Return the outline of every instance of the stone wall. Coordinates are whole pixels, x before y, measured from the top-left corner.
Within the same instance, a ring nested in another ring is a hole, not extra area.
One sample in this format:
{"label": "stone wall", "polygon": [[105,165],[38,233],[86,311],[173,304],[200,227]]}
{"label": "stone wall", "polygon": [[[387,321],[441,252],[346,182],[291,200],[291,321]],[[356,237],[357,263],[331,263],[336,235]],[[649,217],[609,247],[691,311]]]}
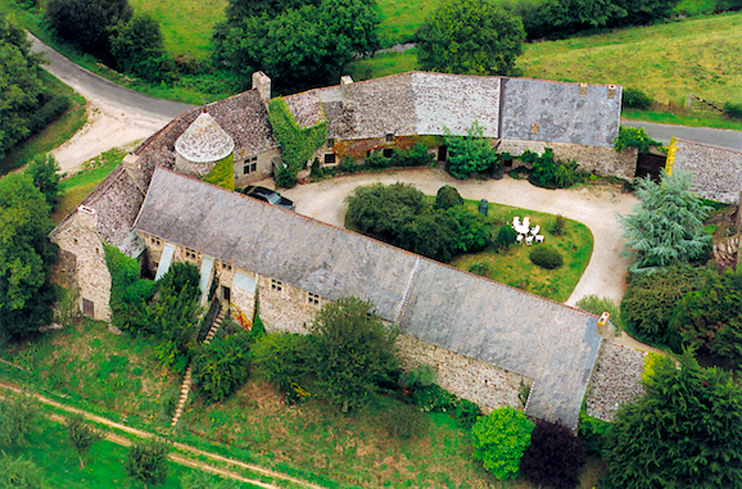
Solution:
{"label": "stone wall", "polygon": [[[251,183],[271,177],[273,163],[274,159],[280,160],[281,156],[280,152],[277,148],[265,151],[258,154],[251,153],[248,148],[236,147],[234,154],[234,175],[236,187],[245,187]],[[247,163],[251,165],[255,162],[255,171],[251,171],[247,174],[244,173],[244,168]]]}
{"label": "stone wall", "polygon": [[541,154],[547,146],[552,149],[557,160],[567,161],[576,160],[581,167],[600,176],[614,176],[628,180],[633,180],[636,173],[638,150],[634,148],[628,148],[618,153],[613,147],[603,146],[587,146],[575,144],[531,141],[507,140],[501,140],[498,148],[498,152],[508,152],[514,155],[521,155],[526,149]]}
{"label": "stone wall", "polygon": [[80,290],[80,310],[83,311],[83,301],[90,301],[93,305],[93,319],[106,321],[110,320],[111,312],[109,304],[110,298],[111,277],[105,262],[103,244],[95,228],[96,222],[95,211],[91,209],[86,210],[78,208],[72,218],[68,220],[65,226],[55,232],[51,239],[63,250],[75,256],[76,272],[76,280]]}
{"label": "stone wall", "polygon": [[[328,301],[317,296],[312,297],[307,292],[282,282],[278,282],[261,275],[258,280],[260,316],[268,332],[307,333],[308,327],[313,320],[316,314]],[[313,300],[319,302],[314,304]]]}
{"label": "stone wall", "polygon": [[400,334],[397,343],[403,370],[410,370],[420,365],[428,365],[436,369],[437,373],[436,383],[447,390],[478,405],[486,414],[497,408],[507,406],[522,410],[523,406],[518,397],[521,381],[531,385],[532,379],[456,353],[446,349]]}

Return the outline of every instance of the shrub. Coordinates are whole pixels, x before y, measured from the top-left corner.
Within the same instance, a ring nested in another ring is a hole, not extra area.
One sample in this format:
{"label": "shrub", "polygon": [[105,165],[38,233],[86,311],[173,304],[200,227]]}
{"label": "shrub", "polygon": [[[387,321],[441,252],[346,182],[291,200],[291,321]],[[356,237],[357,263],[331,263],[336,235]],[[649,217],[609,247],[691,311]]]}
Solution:
{"label": "shrub", "polygon": [[465,253],[475,253],[484,249],[489,243],[493,230],[493,223],[478,212],[471,210],[463,206],[456,206],[447,210],[448,214],[456,220],[458,224],[459,231],[457,243],[457,247],[454,254]]}
{"label": "shrub", "polygon": [[661,142],[655,140],[648,136],[644,128],[627,127],[622,125],[619,129],[619,133],[614,142],[614,144],[616,151],[621,151],[628,147],[634,147],[638,148],[640,154],[645,154],[649,152],[652,146],[660,148],[664,147]]}
{"label": "shrub", "polygon": [[556,216],[556,217],[551,226],[549,230],[551,234],[556,236],[560,236],[564,234],[565,231],[566,219],[560,214]]}
{"label": "shrub", "polygon": [[380,183],[356,188],[347,198],[348,210],[346,219],[362,233],[370,234],[388,242],[395,242],[405,224],[411,220],[425,208],[425,197],[423,193],[411,185],[399,183],[387,186]]}
{"label": "shrub", "polygon": [[587,462],[584,442],[573,434],[572,430],[561,424],[539,420],[531,435],[531,443],[526,450],[520,462],[520,468],[529,480],[538,485],[548,486],[557,489],[573,489],[579,482],[579,476],[580,470]]}
{"label": "shrub", "polygon": [[396,402],[383,410],[380,419],[382,426],[388,434],[396,438],[403,439],[418,438],[426,433],[428,428],[428,418],[417,406]]}
{"label": "shrub", "polygon": [[40,131],[50,124],[60,118],[70,106],[70,101],[68,97],[63,95],[55,95],[52,99],[45,103],[39,110],[35,112],[29,123],[29,130],[32,135]]}
{"label": "shrub", "polygon": [[462,399],[440,387],[436,384],[429,385],[412,390],[409,396],[409,400],[420,408],[423,412],[438,412],[447,413],[458,421],[463,427],[468,429],[472,427],[473,425],[482,414],[480,408],[475,404],[469,401]]}
{"label": "shrub", "polygon": [[540,245],[542,246],[536,246],[531,252],[529,256],[530,260],[536,265],[549,270],[558,268],[563,265],[563,259],[560,253],[556,249],[546,246]]}
{"label": "shrub", "polygon": [[28,164],[25,170],[33,179],[35,185],[44,195],[48,204],[53,208],[59,202],[59,185],[61,177],[59,173],[60,168],[55,158],[50,152],[46,154],[38,154],[34,156]]}
{"label": "shrub", "polygon": [[158,440],[154,438],[148,438],[136,442],[127,453],[127,457],[124,463],[124,469],[127,474],[133,478],[147,485],[152,484],[161,484],[165,482],[167,478],[169,470],[167,459],[170,447],[166,442]]}
{"label": "shrub", "polygon": [[284,392],[288,390],[293,382],[301,381],[310,371],[310,365],[307,352],[310,346],[311,337],[295,334],[281,334],[264,335],[256,341],[252,348],[253,359],[256,369],[263,377],[277,385]]}
{"label": "shrub", "polygon": [[416,389],[432,385],[435,381],[437,374],[434,368],[428,365],[421,365],[400,376],[400,384],[404,387],[410,389]]}
{"label": "shrub", "polygon": [[365,160],[365,166],[372,169],[381,169],[390,167],[390,162],[389,158],[384,157],[378,150],[372,152]]}
{"label": "shrub", "polygon": [[218,403],[228,397],[247,381],[249,373],[249,346],[247,333],[239,333],[222,339],[215,338],[209,345],[203,345],[198,348],[193,359],[193,376],[195,384],[208,403]]}
{"label": "shrub", "polygon": [[413,252],[444,263],[449,263],[460,249],[465,245],[461,244],[462,230],[458,220],[447,212],[442,210],[416,216],[402,227],[397,243],[401,247]]}
{"label": "shrub", "polygon": [[494,240],[494,245],[498,248],[502,250],[507,249],[508,247],[516,242],[517,233],[511,226],[506,224],[500,227],[496,236]]}
{"label": "shrub", "polygon": [[446,185],[439,188],[433,208],[436,209],[442,209],[446,210],[452,207],[461,205],[465,202],[456,188],[448,185]]}
{"label": "shrub", "polygon": [[608,422],[588,416],[584,413],[580,413],[578,429],[578,433],[585,444],[587,454],[595,456],[601,456],[605,440],[605,437],[612,425]]}
{"label": "shrub", "polygon": [[534,425],[523,413],[509,406],[493,410],[488,416],[480,417],[472,428],[473,445],[475,449],[474,458],[483,462],[484,468],[499,479],[516,478],[519,472],[520,461],[530,441]]}
{"label": "shrub", "polygon": [[458,179],[465,179],[478,172],[482,172],[494,169],[499,165],[496,151],[491,147],[489,141],[483,137],[484,129],[476,120],[467,131],[467,136],[454,136],[448,129],[444,127],[445,139],[449,154],[446,169],[451,175]]}
{"label": "shrub", "polygon": [[630,87],[624,87],[622,95],[622,108],[629,108],[645,110],[649,108],[655,102],[652,98],[640,90]]}
{"label": "shrub", "polygon": [[593,314],[600,315],[604,312],[608,312],[610,315],[610,321],[620,330],[622,326],[620,315],[620,310],[612,299],[605,297],[600,297],[596,295],[587,295],[579,299],[576,304],[577,307]]}
{"label": "shrub", "polygon": [[49,487],[43,470],[30,460],[26,460],[21,456],[16,458],[2,451],[0,454],[0,487],[11,489],[11,488],[28,489],[45,489]]}
{"label": "shrub", "polygon": [[488,276],[491,271],[491,268],[489,264],[485,262],[476,262],[469,267],[469,272],[484,277]]}
{"label": "shrub", "polygon": [[723,107],[725,114],[729,117],[737,119],[742,119],[742,104],[737,104],[726,102]]}

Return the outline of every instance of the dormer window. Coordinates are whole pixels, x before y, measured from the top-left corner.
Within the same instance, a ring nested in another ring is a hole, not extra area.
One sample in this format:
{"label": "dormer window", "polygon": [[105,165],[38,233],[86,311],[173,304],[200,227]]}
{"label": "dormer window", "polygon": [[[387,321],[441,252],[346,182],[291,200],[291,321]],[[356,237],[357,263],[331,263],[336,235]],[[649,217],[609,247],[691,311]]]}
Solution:
{"label": "dormer window", "polygon": [[385,138],[386,142],[393,142],[394,138],[394,134],[392,133],[387,133]]}

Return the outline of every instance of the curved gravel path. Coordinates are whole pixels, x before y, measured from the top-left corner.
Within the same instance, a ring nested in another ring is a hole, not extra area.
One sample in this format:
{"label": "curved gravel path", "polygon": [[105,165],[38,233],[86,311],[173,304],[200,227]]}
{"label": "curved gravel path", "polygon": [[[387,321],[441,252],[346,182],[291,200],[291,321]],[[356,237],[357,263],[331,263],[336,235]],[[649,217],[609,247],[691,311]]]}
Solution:
{"label": "curved gravel path", "polygon": [[[573,306],[583,295],[595,294],[610,298],[619,304],[624,292],[627,260],[621,253],[625,242],[621,228],[616,218],[616,213],[629,213],[637,201],[633,195],[622,192],[618,185],[597,185],[565,190],[549,190],[536,187],[523,180],[516,180],[506,177],[501,180],[456,180],[439,168],[392,171],[381,173],[367,173],[338,177],[310,184],[299,185],[282,193],[296,202],[298,212],[342,228],[346,209],[344,198],[358,186],[378,182],[389,184],[397,182],[411,183],[428,195],[434,195],[442,185],[451,185],[457,188],[464,198],[478,200],[484,198],[491,202],[510,205],[555,214],[560,214],[583,223],[592,231],[594,238],[594,249],[586,270],[566,303]],[[263,181],[263,185],[272,186],[272,181]]]}

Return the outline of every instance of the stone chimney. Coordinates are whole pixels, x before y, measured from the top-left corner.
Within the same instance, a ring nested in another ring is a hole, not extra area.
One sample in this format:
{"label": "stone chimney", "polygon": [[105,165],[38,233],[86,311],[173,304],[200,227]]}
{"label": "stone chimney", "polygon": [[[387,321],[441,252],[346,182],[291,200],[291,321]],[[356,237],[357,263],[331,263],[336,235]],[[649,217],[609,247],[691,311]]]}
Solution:
{"label": "stone chimney", "polygon": [[252,79],[252,89],[258,91],[263,102],[267,106],[271,98],[271,79],[265,74],[261,71],[253,72]]}
{"label": "stone chimney", "polygon": [[345,75],[341,77],[340,81],[340,85],[343,86],[349,85],[353,83],[354,82],[351,76],[347,75]]}
{"label": "stone chimney", "polygon": [[81,226],[95,231],[97,224],[97,217],[95,209],[88,207],[84,205],[80,205],[77,210],[78,221]]}
{"label": "stone chimney", "polygon": [[597,325],[597,334],[605,339],[609,339],[613,336],[612,327],[611,323],[609,321],[610,313],[604,311],[599,318]]}

